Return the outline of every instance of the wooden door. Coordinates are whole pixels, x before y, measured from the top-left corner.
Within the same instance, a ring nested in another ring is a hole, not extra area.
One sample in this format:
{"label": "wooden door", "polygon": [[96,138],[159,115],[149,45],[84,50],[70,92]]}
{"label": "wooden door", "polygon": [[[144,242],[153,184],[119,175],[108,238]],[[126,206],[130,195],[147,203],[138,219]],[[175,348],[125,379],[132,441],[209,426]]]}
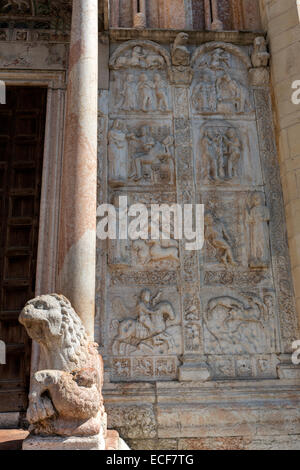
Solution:
{"label": "wooden door", "polygon": [[6,365],[0,365],[0,412],[21,411],[26,409],[30,368],[30,354],[31,346],[30,341],[24,329],[18,322],[18,316],[25,303],[34,296],[40,199],[47,89],[38,87],[7,87],[7,105],[0,105],[0,339],[6,343],[7,352]]}

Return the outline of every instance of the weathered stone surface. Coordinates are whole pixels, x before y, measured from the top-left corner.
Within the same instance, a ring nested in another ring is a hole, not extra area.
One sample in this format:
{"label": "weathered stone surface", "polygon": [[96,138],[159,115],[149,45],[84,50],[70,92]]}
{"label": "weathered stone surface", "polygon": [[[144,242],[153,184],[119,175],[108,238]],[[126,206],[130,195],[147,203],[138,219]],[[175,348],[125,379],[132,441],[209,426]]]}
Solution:
{"label": "weathered stone surface", "polygon": [[[291,285],[281,283],[289,271],[288,252],[279,247],[286,245],[283,214],[274,141],[266,76],[269,56],[263,37],[256,38],[253,49],[222,42],[209,42],[193,49],[186,33],[177,34],[172,48],[147,40],[134,40],[111,45],[110,65],[111,73],[108,109],[101,111],[102,138],[99,148],[100,156],[106,152],[105,134],[108,139],[108,179],[100,172],[101,183],[107,190],[109,199],[119,212],[118,197],[127,195],[127,204],[175,203],[184,204],[204,203],[205,207],[205,245],[200,255],[185,250],[183,241],[120,240],[109,242],[108,264],[102,256],[101,275],[107,279],[107,294],[101,289],[100,276],[98,295],[107,299],[97,320],[109,333],[102,339],[112,382],[230,379],[277,378],[278,354],[288,351],[296,331],[295,313]],[[270,193],[278,195],[270,199]]]}
{"label": "weathered stone surface", "polygon": [[[37,297],[27,303],[20,315],[19,320],[26,329],[30,337],[41,346],[39,369],[33,374],[29,398],[29,407],[27,411],[27,419],[31,425],[30,429],[31,433],[42,436],[72,436],[71,443],[74,436],[82,437],[97,436],[96,442],[104,441],[106,431],[106,415],[104,410],[102,397],[103,371],[102,359],[98,352],[95,344],[89,341],[81,321],[66,298],[55,294]],[[31,442],[37,442],[34,438]]]}
{"label": "weathered stone surface", "polygon": [[35,436],[29,436],[23,443],[22,449],[25,451],[84,451],[88,450],[89,451],[105,450],[105,442],[102,432],[100,435],[96,435],[84,437],[77,437],[73,436],[69,437],[57,437],[53,436],[49,437]]}

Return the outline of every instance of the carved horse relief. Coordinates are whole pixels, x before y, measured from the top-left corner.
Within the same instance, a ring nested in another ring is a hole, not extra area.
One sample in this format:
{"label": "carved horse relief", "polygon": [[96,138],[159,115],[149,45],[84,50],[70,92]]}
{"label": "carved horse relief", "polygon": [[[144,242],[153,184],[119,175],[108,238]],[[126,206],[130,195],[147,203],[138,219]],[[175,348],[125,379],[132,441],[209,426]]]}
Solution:
{"label": "carved horse relief", "polygon": [[[175,346],[174,339],[168,330],[170,326],[175,324],[176,320],[176,314],[171,303],[167,301],[160,301],[161,292],[152,297],[149,289],[144,289],[141,292],[136,305],[132,314],[132,318],[128,318],[124,320],[113,320],[112,325],[117,332],[112,344],[112,351],[114,355],[142,354],[143,355],[152,354],[171,353]],[[128,316],[130,312],[119,297],[113,300],[113,307],[116,312],[123,312],[123,314]]]}

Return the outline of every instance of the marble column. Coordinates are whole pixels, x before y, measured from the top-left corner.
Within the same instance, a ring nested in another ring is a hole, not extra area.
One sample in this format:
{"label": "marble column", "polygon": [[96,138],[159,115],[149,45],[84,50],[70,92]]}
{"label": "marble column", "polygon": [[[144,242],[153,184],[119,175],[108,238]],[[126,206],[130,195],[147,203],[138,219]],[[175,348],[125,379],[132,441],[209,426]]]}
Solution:
{"label": "marble column", "polygon": [[223,30],[223,24],[221,20],[219,19],[218,4],[218,0],[211,0],[212,19],[213,19],[211,26],[211,29],[214,30]]}
{"label": "marble column", "polygon": [[142,29],[146,28],[146,22],[147,24],[146,15],[146,0],[133,0],[133,27],[138,29]]}
{"label": "marble column", "polygon": [[211,4],[210,0],[204,0],[205,18],[205,29],[207,30],[211,30],[211,25],[212,21],[211,16]]}
{"label": "marble column", "polygon": [[110,21],[112,29],[113,28],[117,28],[119,27],[120,17],[120,0],[114,0],[114,1],[110,3],[110,15],[111,21]]}
{"label": "marble column", "polygon": [[69,61],[65,134],[61,188],[61,202],[60,213],[57,291],[69,298],[75,310],[81,318],[88,333],[92,339],[94,332],[95,281],[96,247],[96,201],[97,179],[97,105],[98,83],[98,0],[73,0],[72,28]]}

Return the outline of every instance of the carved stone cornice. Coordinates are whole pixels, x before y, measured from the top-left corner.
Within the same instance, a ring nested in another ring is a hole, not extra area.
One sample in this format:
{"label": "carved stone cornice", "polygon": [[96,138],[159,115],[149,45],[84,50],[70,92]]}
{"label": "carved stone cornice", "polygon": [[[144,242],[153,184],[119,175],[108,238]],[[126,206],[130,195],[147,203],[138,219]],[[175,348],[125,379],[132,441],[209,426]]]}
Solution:
{"label": "carved stone cornice", "polygon": [[[253,45],[253,42],[256,37],[264,36],[264,32],[245,32],[223,31],[219,32],[213,31],[188,31],[187,32],[189,36],[189,44],[193,44],[197,45],[212,41],[219,41],[237,44],[240,45]],[[131,28],[111,28],[109,31],[109,36],[112,41],[125,41],[133,39],[146,39],[158,42],[162,44],[169,44],[173,43],[176,37],[181,30],[155,29],[148,29],[138,30]]]}

